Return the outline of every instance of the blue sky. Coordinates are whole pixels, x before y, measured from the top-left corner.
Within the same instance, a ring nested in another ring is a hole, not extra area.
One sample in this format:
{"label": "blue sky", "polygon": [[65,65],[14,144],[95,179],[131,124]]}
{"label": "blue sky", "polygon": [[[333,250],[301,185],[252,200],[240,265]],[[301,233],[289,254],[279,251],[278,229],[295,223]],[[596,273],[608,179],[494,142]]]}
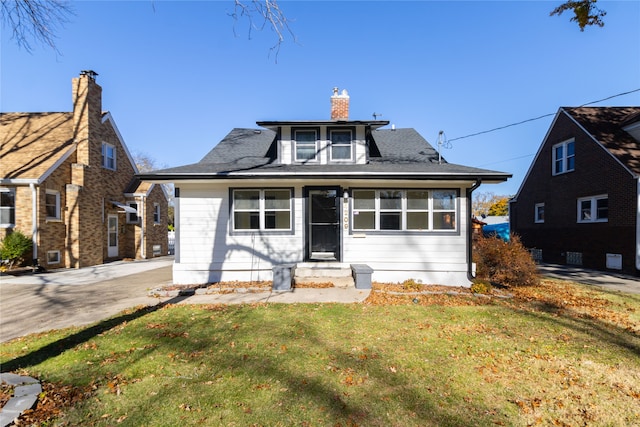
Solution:
{"label": "blue sky", "polygon": [[[298,41],[287,38],[276,58],[270,49],[276,41],[271,30],[248,32],[248,21],[235,22],[228,14],[233,11],[233,1],[88,1],[72,3],[77,15],[58,34],[58,53],[37,44],[31,54],[16,46],[7,28],[1,29],[0,111],[38,112],[71,111],[71,79],[87,68],[99,73],[97,81],[103,88],[103,108],[111,112],[131,152],[147,153],[160,166],[177,166],[197,162],[234,127],[254,127],[259,120],[329,120],[332,87],[346,88],[351,96],[350,119],[369,120],[374,112],[397,127],[413,127],[435,146],[441,129],[451,144],[441,152],[449,162],[513,173],[514,177],[506,184],[482,186],[479,191],[506,195],[515,194],[552,120],[552,116],[472,137],[466,136],[556,112],[560,106],[576,106],[640,88],[640,1],[599,1],[598,6],[607,11],[604,28],[587,28],[582,33],[567,13],[560,17],[549,17],[549,12],[562,1],[392,1],[281,1],[281,6]],[[593,105],[640,105],[640,90]]]}

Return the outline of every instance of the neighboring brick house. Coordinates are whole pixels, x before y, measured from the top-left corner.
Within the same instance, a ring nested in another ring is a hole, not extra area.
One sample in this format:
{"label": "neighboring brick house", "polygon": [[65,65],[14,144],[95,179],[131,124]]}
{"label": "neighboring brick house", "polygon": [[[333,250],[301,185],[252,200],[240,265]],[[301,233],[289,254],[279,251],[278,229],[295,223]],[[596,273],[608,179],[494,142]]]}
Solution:
{"label": "neighboring brick house", "polygon": [[168,201],[162,186],[142,182],[134,176],[138,171],[110,113],[102,111],[102,89],[95,81],[96,72],[83,71],[79,77],[72,80],[73,111],[60,113],[0,113],[0,240],[15,229],[34,237],[33,263],[45,268],[76,268],[100,264],[108,260],[127,258],[149,258],[155,255],[167,254],[167,227]]}
{"label": "neighboring brick house", "polygon": [[589,268],[617,270],[636,275],[640,275],[640,107],[580,107],[576,108],[560,108],[517,194],[510,203],[510,220],[512,231],[521,236],[524,245],[531,249],[535,257],[545,262],[585,266]]}

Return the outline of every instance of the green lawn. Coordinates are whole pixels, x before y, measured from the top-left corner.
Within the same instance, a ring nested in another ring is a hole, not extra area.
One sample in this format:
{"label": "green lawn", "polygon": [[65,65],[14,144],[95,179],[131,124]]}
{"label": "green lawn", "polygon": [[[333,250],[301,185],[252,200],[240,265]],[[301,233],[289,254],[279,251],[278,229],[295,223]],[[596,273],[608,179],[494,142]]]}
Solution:
{"label": "green lawn", "polygon": [[346,305],[167,306],[157,310],[131,311],[89,328],[55,331],[3,343],[0,358],[2,369],[36,376],[45,382],[77,387],[89,393],[48,425],[144,426],[209,425],[242,426],[403,426],[584,425],[621,426],[640,425],[640,296],[605,293],[558,281],[545,281],[543,286],[508,299],[448,296],[412,303],[413,296],[379,305],[374,298],[366,304]]}

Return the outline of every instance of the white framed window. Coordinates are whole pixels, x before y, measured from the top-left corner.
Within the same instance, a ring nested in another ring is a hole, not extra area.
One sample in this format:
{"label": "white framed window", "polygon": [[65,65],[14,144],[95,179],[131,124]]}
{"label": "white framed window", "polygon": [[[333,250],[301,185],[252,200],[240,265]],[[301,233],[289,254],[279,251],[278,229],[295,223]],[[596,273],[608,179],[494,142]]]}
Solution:
{"label": "white framed window", "polygon": [[608,194],[581,198],[577,199],[577,223],[608,222]]}
{"label": "white framed window", "polygon": [[60,194],[58,191],[50,190],[46,190],[45,198],[46,216],[46,220],[61,220],[61,215]]}
{"label": "white framed window", "polygon": [[160,206],[158,203],[154,203],[153,208],[154,206],[153,215],[154,224],[160,224],[161,220],[161,215]]}
{"label": "white framed window", "polygon": [[136,210],[136,212],[129,212],[125,215],[127,215],[127,223],[133,224],[137,224],[139,222],[140,218],[138,214],[138,206],[137,202],[127,202],[127,206],[131,208]]}
{"label": "white framed window", "polygon": [[9,228],[15,226],[15,189],[11,188],[0,188],[0,227],[5,228]]}
{"label": "white framed window", "polygon": [[232,213],[233,221],[233,231],[239,231],[257,230],[270,231],[288,231],[292,230],[292,189],[236,189],[232,191],[233,195]]}
{"label": "white framed window", "polygon": [[52,264],[59,264],[61,261],[61,255],[59,250],[55,250],[53,251],[47,251],[47,264],[51,265]]}
{"label": "white framed window", "polygon": [[102,145],[102,166],[107,169],[116,170],[116,149],[113,145],[103,142]]}
{"label": "white framed window", "polygon": [[350,129],[329,129],[329,138],[331,142],[330,151],[330,159],[333,161],[350,161],[353,159],[352,132]]}
{"label": "white framed window", "polygon": [[534,222],[537,223],[544,223],[545,217],[545,204],[543,203],[536,203],[534,207],[535,212],[534,213]]}
{"label": "white framed window", "polygon": [[316,161],[318,154],[318,129],[293,129],[294,148],[295,154],[295,161],[299,162]]}
{"label": "white framed window", "polygon": [[457,190],[448,189],[438,190],[416,189],[405,190],[389,189],[353,189],[352,194],[353,203],[351,215],[352,229],[358,231],[457,231],[456,221],[458,208],[457,199],[458,195]]}
{"label": "white framed window", "polygon": [[553,162],[552,169],[554,175],[570,172],[575,170],[575,143],[574,138],[554,145],[552,148]]}

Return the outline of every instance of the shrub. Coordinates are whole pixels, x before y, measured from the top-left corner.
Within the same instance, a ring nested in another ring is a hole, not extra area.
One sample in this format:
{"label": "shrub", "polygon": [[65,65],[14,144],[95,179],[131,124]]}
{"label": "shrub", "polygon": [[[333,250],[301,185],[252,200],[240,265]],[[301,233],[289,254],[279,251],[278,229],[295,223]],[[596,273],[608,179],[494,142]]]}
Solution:
{"label": "shrub", "polygon": [[522,244],[518,236],[512,235],[509,243],[494,237],[480,238],[475,241],[474,260],[476,262],[477,276],[479,279],[483,279],[506,286],[522,286],[537,285],[539,282],[539,277],[536,265],[529,252]]}
{"label": "shrub", "polygon": [[476,279],[472,284],[470,289],[473,293],[482,294],[486,294],[490,293],[491,289],[491,285],[488,281]]}
{"label": "shrub", "polygon": [[3,261],[7,261],[10,269],[15,265],[23,263],[27,259],[32,250],[32,239],[18,230],[15,230],[7,235],[0,243],[0,257]]}

